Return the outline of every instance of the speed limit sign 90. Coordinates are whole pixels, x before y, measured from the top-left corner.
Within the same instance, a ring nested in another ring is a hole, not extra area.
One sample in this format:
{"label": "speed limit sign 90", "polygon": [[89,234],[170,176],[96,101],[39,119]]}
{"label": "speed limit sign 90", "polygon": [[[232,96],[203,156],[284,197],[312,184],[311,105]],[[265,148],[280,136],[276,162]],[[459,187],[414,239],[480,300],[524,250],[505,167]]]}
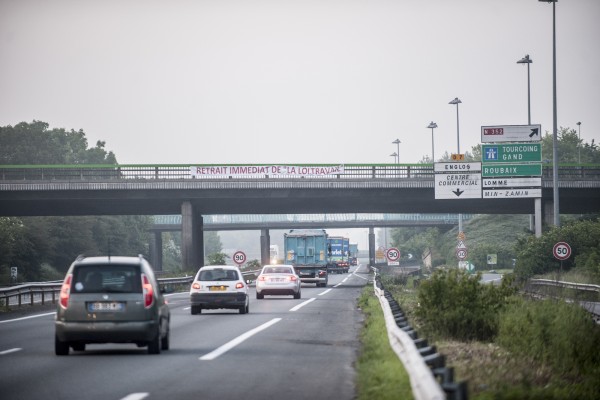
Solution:
{"label": "speed limit sign 90", "polygon": [[241,251],[238,251],[234,253],[233,258],[234,262],[239,265],[244,264],[246,261],[246,257],[245,253]]}
{"label": "speed limit sign 90", "polygon": [[569,244],[565,242],[557,242],[553,247],[553,254],[555,258],[562,261],[568,259],[571,255],[571,248]]}
{"label": "speed limit sign 90", "polygon": [[388,248],[386,252],[386,256],[389,261],[398,261],[400,257],[400,251],[396,248]]}

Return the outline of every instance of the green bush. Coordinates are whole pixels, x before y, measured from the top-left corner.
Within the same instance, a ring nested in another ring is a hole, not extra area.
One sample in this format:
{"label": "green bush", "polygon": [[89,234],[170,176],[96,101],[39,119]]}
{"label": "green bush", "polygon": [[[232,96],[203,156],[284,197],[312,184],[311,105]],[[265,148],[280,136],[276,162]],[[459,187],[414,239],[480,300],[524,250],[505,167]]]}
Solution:
{"label": "green bush", "polygon": [[419,304],[417,315],[421,320],[426,330],[438,335],[459,340],[492,340],[497,333],[499,312],[506,303],[506,299],[516,291],[510,285],[509,279],[504,279],[501,286],[480,283],[481,274],[469,275],[464,271],[456,269],[437,270],[429,279],[421,283],[418,294]]}
{"label": "green bush", "polygon": [[594,388],[600,392],[600,330],[590,317],[588,313],[578,305],[555,300],[537,301],[529,301],[519,298],[514,298],[513,304],[501,313],[499,325],[498,343],[514,353],[527,355],[542,363],[550,365],[559,373],[581,381],[587,389]]}

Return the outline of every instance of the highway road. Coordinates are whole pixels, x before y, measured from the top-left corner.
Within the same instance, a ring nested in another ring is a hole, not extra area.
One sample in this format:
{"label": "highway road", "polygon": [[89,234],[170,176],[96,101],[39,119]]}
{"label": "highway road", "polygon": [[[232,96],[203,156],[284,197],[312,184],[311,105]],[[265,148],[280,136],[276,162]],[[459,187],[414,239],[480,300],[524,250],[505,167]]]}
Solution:
{"label": "highway road", "polygon": [[330,275],[328,288],[318,288],[308,283],[302,286],[302,299],[295,300],[290,296],[266,296],[264,300],[256,300],[254,289],[251,289],[250,313],[244,315],[232,310],[205,310],[199,315],[191,315],[188,292],[168,295],[171,312],[171,349],[158,355],[148,355],[146,349],[127,344],[88,345],[85,352],[72,352],[67,357],[54,356],[54,312],[43,312],[17,318],[4,315],[0,321],[0,399],[96,399],[100,400],[181,399],[199,398],[211,400],[283,398],[287,400],[306,399],[353,399],[355,395],[355,373],[353,364],[356,360],[363,317],[357,306],[357,299],[370,278],[367,266],[360,266],[343,275]]}

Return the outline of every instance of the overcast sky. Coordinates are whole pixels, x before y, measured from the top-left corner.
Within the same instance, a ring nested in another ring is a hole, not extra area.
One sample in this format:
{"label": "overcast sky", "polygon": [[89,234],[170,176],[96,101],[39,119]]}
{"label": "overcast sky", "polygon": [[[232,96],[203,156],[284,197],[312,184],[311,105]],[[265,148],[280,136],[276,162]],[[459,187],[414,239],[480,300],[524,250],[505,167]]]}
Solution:
{"label": "overcast sky", "polygon": [[[440,126],[434,131],[436,157],[457,151],[456,106],[447,103],[456,97],[461,99],[459,110],[461,153],[479,143],[481,125],[527,124],[527,67],[515,63],[527,54],[531,56],[531,122],[541,124],[543,131],[552,131],[552,4],[531,0],[187,0],[0,0],[0,126],[40,120],[49,123],[51,128],[84,129],[91,147],[101,139],[121,164],[314,163],[391,163],[397,147],[391,142],[400,138],[400,163],[414,163],[431,154],[431,130],[425,127],[433,120]],[[575,128],[581,120],[581,137],[587,142],[600,139],[600,0],[562,0],[556,4],[557,40],[558,126]]]}

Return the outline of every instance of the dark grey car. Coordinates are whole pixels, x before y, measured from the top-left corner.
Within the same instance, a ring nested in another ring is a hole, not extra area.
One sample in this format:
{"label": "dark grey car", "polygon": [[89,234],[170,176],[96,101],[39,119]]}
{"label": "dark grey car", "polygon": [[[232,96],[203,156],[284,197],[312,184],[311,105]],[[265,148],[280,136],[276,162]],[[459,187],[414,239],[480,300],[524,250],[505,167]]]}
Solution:
{"label": "dark grey car", "polygon": [[134,343],[141,347],[147,346],[149,354],[157,354],[169,348],[170,326],[170,310],[164,299],[149,263],[141,255],[138,257],[108,256],[100,257],[78,257],[72,264],[67,272],[61,291],[55,322],[55,355],[68,355],[70,347],[76,351],[84,351],[86,344],[97,343]]}

